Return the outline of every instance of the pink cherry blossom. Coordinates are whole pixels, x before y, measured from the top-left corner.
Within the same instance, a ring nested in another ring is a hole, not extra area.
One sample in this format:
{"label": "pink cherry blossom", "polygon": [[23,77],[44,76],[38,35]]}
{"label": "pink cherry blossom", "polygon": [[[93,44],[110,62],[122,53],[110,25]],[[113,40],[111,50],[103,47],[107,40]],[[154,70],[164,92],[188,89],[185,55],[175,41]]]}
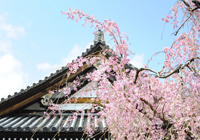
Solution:
{"label": "pink cherry blossom", "polygon": [[[97,97],[93,99],[94,102],[101,101],[103,109],[97,113],[99,116],[98,121],[106,119],[106,130],[112,135],[112,139],[120,140],[125,139],[131,140],[136,139],[162,139],[166,138],[177,139],[200,139],[200,62],[199,58],[200,54],[199,35],[200,37],[200,14],[199,9],[193,10],[196,7],[192,0],[184,0],[185,4],[183,1],[178,1],[172,6],[171,11],[166,17],[161,19],[166,23],[171,22],[172,26],[176,30],[175,34],[175,41],[169,46],[163,48],[165,59],[162,70],[158,72],[150,71],[147,65],[145,63],[144,68],[138,70],[126,67],[130,60],[128,59],[130,54],[128,43],[128,36],[124,33],[122,33],[117,25],[114,21],[105,19],[102,23],[94,18],[94,15],[90,16],[76,9],[73,11],[70,7],[68,12],[61,12],[61,14],[66,15],[73,20],[75,17],[77,23],[79,19],[84,18],[84,22],[83,25],[91,24],[91,28],[95,23],[95,29],[100,28],[104,33],[108,33],[115,44],[114,49],[103,50],[99,56],[91,55],[84,58],[80,58],[66,65],[69,69],[67,75],[68,77],[79,69],[84,65],[91,67],[96,67],[97,70],[87,73],[86,77],[90,83],[92,80],[95,84],[89,85],[89,89],[93,91],[97,94]],[[66,96],[65,104],[71,103],[70,92],[77,90],[80,86],[81,79],[77,78],[70,85],[74,89],[66,88],[62,89]],[[90,136],[94,135],[93,121],[89,126],[86,133]],[[57,110],[60,112],[59,105],[52,104],[49,108],[52,114]],[[92,109],[87,111],[92,119],[93,117],[92,113],[96,110],[93,108],[97,105],[95,103],[91,107]],[[188,32],[183,32],[182,27],[187,26],[189,28]],[[88,90],[81,89],[81,95],[88,93]],[[178,15],[181,15],[184,19],[179,20]],[[110,53],[109,57],[103,57]],[[110,77],[114,77],[111,83]],[[73,116],[77,117],[77,111]],[[76,99],[81,98],[81,96],[77,96]],[[168,77],[164,77],[171,73]],[[159,53],[154,53],[154,56]],[[48,113],[44,113],[48,116]]]}

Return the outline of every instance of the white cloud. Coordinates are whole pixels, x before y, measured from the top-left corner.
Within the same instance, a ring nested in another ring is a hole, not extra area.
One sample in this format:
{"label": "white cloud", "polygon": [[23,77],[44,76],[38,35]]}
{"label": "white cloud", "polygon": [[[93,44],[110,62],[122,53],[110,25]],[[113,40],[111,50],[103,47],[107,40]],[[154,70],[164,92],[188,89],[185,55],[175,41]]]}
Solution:
{"label": "white cloud", "polygon": [[84,47],[81,47],[75,44],[71,51],[68,53],[67,57],[62,60],[62,66],[68,64],[66,63],[72,62],[73,59],[77,59],[77,57],[82,55],[82,53],[86,51],[86,49],[90,48],[90,45],[94,43],[90,42]]}
{"label": "white cloud", "polygon": [[5,16],[7,16],[9,14],[5,12],[6,13],[1,14],[0,17],[0,22],[4,21],[5,20]]}
{"label": "white cloud", "polygon": [[36,65],[37,69],[45,71],[48,70],[53,70],[58,69],[58,65],[54,64],[56,65],[50,65],[52,64],[45,62],[47,63],[41,63]]}
{"label": "white cloud", "polygon": [[144,54],[140,54],[142,55],[134,55],[134,56],[130,61],[130,63],[134,66],[138,68],[144,67]]}
{"label": "white cloud", "polygon": [[5,54],[4,56],[0,56],[0,67],[1,65],[0,72],[0,87],[1,89],[0,96],[5,98],[8,95],[13,95],[14,93],[14,92],[18,91],[26,86],[27,75],[24,73],[22,71],[21,64],[22,66],[21,62],[16,59],[10,54]]}
{"label": "white cloud", "polygon": [[6,53],[10,53],[11,51],[11,47],[12,45],[10,41],[9,40],[7,41],[0,40],[0,52]]}
{"label": "white cloud", "polygon": [[77,56],[79,56],[83,53],[81,52],[85,52],[87,48],[89,48],[92,43],[91,42],[89,43],[83,48],[75,44],[71,51],[68,53],[67,57],[62,60],[59,64],[51,64],[47,62],[38,64],[36,65],[37,69],[45,71],[53,70],[54,71],[62,67],[63,65],[64,67],[67,63],[72,62],[72,60],[77,58]]}
{"label": "white cloud", "polygon": [[18,60],[16,59],[12,53],[12,44],[11,40],[8,39],[13,38],[19,38],[20,35],[24,35],[25,33],[24,29],[20,25],[20,27],[13,26],[12,24],[7,24],[5,20],[5,17],[9,14],[5,13],[0,15],[0,33],[3,33],[3,36],[0,36],[0,53],[1,51],[0,58],[0,90],[1,88],[0,97],[8,98],[7,97],[7,95],[13,95],[14,93],[19,91],[26,86],[27,86],[28,75],[23,72],[22,67],[22,63]]}
{"label": "white cloud", "polygon": [[25,35],[25,32],[23,27],[21,26],[14,26],[11,24],[9,24],[5,22],[5,17],[9,14],[5,13],[3,14],[1,14],[0,17],[0,31],[4,32],[5,33],[7,38],[19,38],[19,36],[24,35]]}
{"label": "white cloud", "polygon": [[16,27],[11,24],[8,24],[4,22],[2,23],[0,23],[0,30],[4,31],[7,37],[10,38],[17,38],[21,35],[24,35],[25,33],[24,29],[22,28],[24,27],[19,26],[21,27]]}
{"label": "white cloud", "polygon": [[68,53],[67,57],[62,60],[62,65],[66,65],[68,63],[72,61],[72,60],[77,58],[77,56],[80,56],[83,51],[79,46],[75,44],[71,51]]}

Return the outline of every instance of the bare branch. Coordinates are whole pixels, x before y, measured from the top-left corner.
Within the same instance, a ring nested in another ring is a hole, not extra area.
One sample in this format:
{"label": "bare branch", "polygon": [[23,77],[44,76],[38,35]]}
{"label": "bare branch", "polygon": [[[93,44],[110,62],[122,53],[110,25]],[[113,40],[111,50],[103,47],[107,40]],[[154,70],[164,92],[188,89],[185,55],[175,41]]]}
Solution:
{"label": "bare branch", "polygon": [[177,35],[179,31],[185,24],[190,18],[192,15],[191,13],[189,17],[188,15],[188,17],[181,25],[177,30],[175,33],[172,33],[176,36]]}
{"label": "bare branch", "polygon": [[[197,7],[193,9],[192,9],[188,3],[184,0],[180,0],[188,7],[188,10],[192,12],[192,13],[191,12],[189,17],[188,15],[188,17],[181,25],[177,30],[177,31],[173,33],[176,37],[179,31],[185,24],[190,18],[192,15],[192,14],[195,10],[199,9],[200,7],[196,5],[196,2],[195,4]],[[193,1],[193,3],[194,3],[194,2]]]}
{"label": "bare branch", "polygon": [[[136,81],[140,72],[146,70],[154,73],[155,75],[156,73],[156,77],[162,78],[166,78],[169,77],[175,73],[179,73],[180,71],[181,70],[185,68],[185,67],[189,67],[187,66],[196,59],[200,59],[200,57],[196,57],[192,58],[190,60],[186,61],[186,63],[185,64],[181,64],[171,72],[169,74],[165,75],[160,75],[160,73],[148,68],[144,68],[136,69],[136,72],[134,80],[134,84],[136,84]],[[195,72],[196,73],[199,75],[197,71],[193,69]]]}

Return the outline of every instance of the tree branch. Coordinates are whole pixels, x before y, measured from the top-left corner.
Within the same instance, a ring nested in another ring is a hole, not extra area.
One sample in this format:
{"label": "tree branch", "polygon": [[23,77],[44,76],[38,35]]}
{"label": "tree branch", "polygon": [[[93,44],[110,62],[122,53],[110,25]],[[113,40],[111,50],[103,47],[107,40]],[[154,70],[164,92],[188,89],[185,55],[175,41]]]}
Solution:
{"label": "tree branch", "polygon": [[[189,11],[193,12],[191,13],[190,12],[190,16],[188,16],[188,17],[181,25],[177,30],[177,31],[173,33],[176,37],[179,31],[185,24],[190,18],[192,15],[192,14],[195,10],[199,9],[200,7],[199,7],[195,4],[197,7],[193,9],[192,9],[188,3],[184,0],[180,0],[188,7]],[[193,1],[193,3],[194,3],[194,2]]]}
{"label": "tree branch", "polygon": [[[162,117],[157,111],[155,111],[157,110],[153,108],[153,105],[146,100],[142,98],[139,99],[145,103],[145,104],[149,106],[152,111],[153,111],[155,117],[155,113],[158,117],[159,119],[160,117],[160,120],[164,121],[163,122],[167,121],[164,117],[164,113]],[[164,110],[164,105],[163,108]],[[163,113],[163,110],[162,111]]]}
{"label": "tree branch", "polygon": [[191,13],[189,17],[188,15],[188,17],[181,25],[177,30],[175,33],[173,33],[176,37],[179,31],[190,18],[192,15]]}
{"label": "tree branch", "polygon": [[[140,72],[146,70],[152,72],[156,74],[156,77],[162,78],[166,78],[174,74],[175,73],[179,73],[180,71],[181,70],[185,68],[187,66],[188,67],[190,63],[194,61],[196,59],[200,59],[200,57],[195,57],[193,58],[189,59],[191,60],[186,61],[186,63],[185,64],[181,64],[175,69],[170,73],[166,75],[160,75],[160,73],[148,68],[144,68],[136,69],[136,72],[134,80],[134,84],[136,84],[136,81],[138,77]],[[199,75],[197,71],[193,69],[195,73],[197,73]]]}

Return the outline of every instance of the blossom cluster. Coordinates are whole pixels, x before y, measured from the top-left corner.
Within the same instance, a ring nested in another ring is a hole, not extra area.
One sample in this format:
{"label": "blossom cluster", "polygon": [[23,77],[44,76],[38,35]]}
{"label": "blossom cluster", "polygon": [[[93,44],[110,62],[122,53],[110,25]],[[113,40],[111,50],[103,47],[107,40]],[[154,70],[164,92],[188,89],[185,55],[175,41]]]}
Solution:
{"label": "blossom cluster", "polygon": [[[165,78],[164,80],[160,80],[158,75],[153,77],[149,71],[143,71],[139,73],[136,83],[134,81],[137,71],[126,66],[129,62],[129,52],[127,42],[128,37],[123,33],[121,33],[116,23],[110,20],[105,20],[101,23],[100,21],[94,19],[94,15],[90,16],[76,9],[73,11],[70,7],[68,12],[62,12],[63,15],[67,15],[70,19],[78,21],[82,18],[84,18],[84,26],[90,21],[91,27],[100,28],[104,33],[108,33],[116,44],[114,50],[108,49],[102,51],[100,55],[93,55],[75,60],[71,63],[67,64],[69,70],[67,74],[69,76],[75,73],[85,65],[88,67],[96,67],[96,70],[88,73],[86,77],[90,83],[92,80],[95,84],[91,84],[90,89],[91,91],[96,93],[97,97],[93,99],[90,112],[88,109],[91,118],[95,118],[91,112],[95,112],[95,107],[99,101],[103,109],[98,112],[99,120],[105,119],[107,127],[105,131],[111,133],[113,139],[163,139],[167,138],[176,139],[200,139],[200,73],[200,61],[195,59],[192,63],[182,69],[175,72],[170,76]],[[184,26],[185,19],[192,24],[189,31],[181,34],[177,37],[171,47],[162,48],[165,54],[165,60],[163,70],[158,74],[163,75],[169,73],[178,65],[183,64],[188,60],[194,58],[199,57],[200,49],[199,41],[200,31],[200,14],[199,10],[191,11],[183,2],[179,1],[171,8],[172,12],[162,19],[164,22],[169,23],[172,19],[173,28],[180,32],[178,27]],[[80,80],[76,79],[72,82],[73,89],[63,88],[63,92],[67,94],[65,104],[71,103],[70,92],[72,91],[76,91],[76,87],[80,87]],[[94,133],[94,123],[92,120],[89,128],[87,126],[87,132],[91,137]],[[182,21],[178,21],[178,12],[182,12],[185,17]],[[195,6],[191,0],[184,0],[189,4],[191,8],[195,8]],[[88,93],[88,89],[80,91],[84,94]],[[74,98],[75,100],[82,97],[80,95]],[[51,110],[55,110],[55,108],[50,107]],[[192,16],[188,18],[191,14]]]}

